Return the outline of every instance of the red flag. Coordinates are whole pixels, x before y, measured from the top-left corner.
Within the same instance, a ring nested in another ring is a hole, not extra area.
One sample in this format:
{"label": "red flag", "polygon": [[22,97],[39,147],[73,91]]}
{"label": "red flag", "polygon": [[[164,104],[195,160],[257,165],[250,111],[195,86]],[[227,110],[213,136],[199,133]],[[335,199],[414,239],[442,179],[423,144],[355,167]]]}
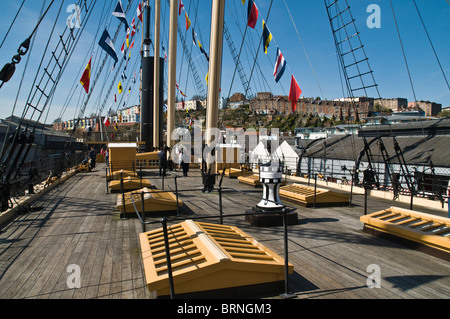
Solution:
{"label": "red flag", "polygon": [[89,93],[90,78],[91,70],[91,65],[92,55],[81,77],[80,82],[87,93]]}
{"label": "red flag", "polygon": [[104,125],[107,127],[111,126],[110,125],[110,122],[109,117],[105,117],[104,121]]}
{"label": "red flag", "polygon": [[183,7],[184,9],[184,5],[182,1],[182,0],[179,0],[179,13],[178,11],[180,17]]}
{"label": "red flag", "polygon": [[143,22],[142,9],[142,3],[139,3],[137,10],[137,14],[138,18],[141,22],[141,23]]}
{"label": "red flag", "polygon": [[297,102],[302,92],[294,76],[292,74],[291,81],[289,96],[288,100],[291,101],[292,108],[292,112],[295,112]]}
{"label": "red flag", "polygon": [[258,19],[258,10],[256,5],[254,1],[253,0],[249,0],[248,7],[248,12],[247,10],[248,16],[248,20],[247,25],[252,28],[254,29]]}
{"label": "red flag", "polygon": [[131,25],[132,26],[131,37],[135,37],[134,36],[136,33],[136,29],[135,18],[133,18]]}

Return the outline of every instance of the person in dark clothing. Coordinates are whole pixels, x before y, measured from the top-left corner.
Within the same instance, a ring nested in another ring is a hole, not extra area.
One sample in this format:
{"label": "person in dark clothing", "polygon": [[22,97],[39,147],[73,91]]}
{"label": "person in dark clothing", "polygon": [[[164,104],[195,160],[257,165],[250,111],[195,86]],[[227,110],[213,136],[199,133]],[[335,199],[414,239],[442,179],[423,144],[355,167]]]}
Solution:
{"label": "person in dark clothing", "polygon": [[167,159],[166,148],[165,146],[158,152],[159,164],[159,176],[166,176],[167,163]]}
{"label": "person in dark clothing", "polygon": [[94,170],[96,163],[96,153],[94,147],[91,147],[91,149],[89,153],[90,165],[90,169],[93,170]]}
{"label": "person in dark clothing", "polygon": [[181,163],[181,167],[183,171],[183,176],[187,177],[189,175],[187,175],[189,168],[189,163],[187,163],[184,161],[183,154],[184,151],[182,149],[180,156],[182,158]]}

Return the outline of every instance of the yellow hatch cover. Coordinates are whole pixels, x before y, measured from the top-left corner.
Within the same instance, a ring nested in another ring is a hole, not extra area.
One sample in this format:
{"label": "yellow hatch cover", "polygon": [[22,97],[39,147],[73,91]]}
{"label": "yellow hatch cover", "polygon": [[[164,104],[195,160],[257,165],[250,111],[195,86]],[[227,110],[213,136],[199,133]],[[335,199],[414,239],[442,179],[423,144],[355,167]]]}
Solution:
{"label": "yellow hatch cover", "polygon": [[[123,185],[124,189],[129,191],[134,190],[145,187],[150,187],[152,186],[151,182],[147,179],[142,178],[142,179],[135,177],[129,176],[123,178]],[[116,192],[121,190],[121,181],[119,180],[113,180],[109,182],[108,186],[111,192]]]}
{"label": "yellow hatch cover", "polygon": [[[236,227],[232,226],[212,224],[187,220],[181,223],[168,227],[168,232],[171,262],[175,293],[180,294],[275,282],[284,280],[284,259],[279,256]],[[154,291],[159,295],[169,295],[170,291],[169,286],[168,272],[163,233],[163,228],[140,234],[141,247],[147,285],[150,291]],[[293,265],[289,263],[289,273],[293,273]]]}
{"label": "yellow hatch cover", "polygon": [[450,252],[450,219],[443,217],[395,207],[390,208],[360,217],[360,221],[364,223],[366,227],[397,236],[426,245],[445,252]]}
{"label": "yellow hatch cover", "polygon": [[255,186],[256,187],[261,185],[259,180],[260,178],[258,174],[251,174],[253,175],[249,175],[239,176],[237,177],[239,181],[239,182],[253,186]]}
{"label": "yellow hatch cover", "polygon": [[[125,197],[125,212],[134,214],[136,210],[142,214],[142,197],[141,192],[144,192],[144,206],[145,212],[152,212],[173,211],[177,209],[176,195],[171,192],[162,191],[154,189],[145,188],[134,191],[126,192],[123,196],[120,193],[117,197],[116,207],[123,213],[123,197]],[[182,207],[183,203],[179,198],[178,201],[178,207]],[[133,201],[131,200],[131,196],[133,197]]]}
{"label": "yellow hatch cover", "polygon": [[[305,204],[310,205],[314,203],[314,187],[297,184],[293,184],[289,185],[280,187],[279,195],[287,199]],[[325,189],[320,188],[316,188],[316,204],[348,204],[350,199],[349,195],[332,191]]]}

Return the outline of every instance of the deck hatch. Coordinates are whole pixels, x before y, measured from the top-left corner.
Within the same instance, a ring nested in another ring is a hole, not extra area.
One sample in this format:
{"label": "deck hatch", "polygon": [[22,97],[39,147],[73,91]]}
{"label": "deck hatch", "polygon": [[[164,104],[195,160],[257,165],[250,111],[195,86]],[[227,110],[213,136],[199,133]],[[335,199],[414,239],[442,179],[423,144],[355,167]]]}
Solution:
{"label": "deck hatch", "polygon": [[[187,220],[181,223],[168,227],[168,235],[174,285],[176,294],[189,293],[268,283],[284,281],[284,259],[279,256],[236,227]],[[164,296],[170,293],[163,232],[162,228],[140,234],[141,249],[148,288],[159,296]],[[293,265],[289,263],[289,272],[293,273]]]}
{"label": "deck hatch", "polygon": [[316,196],[314,196],[314,187],[298,184],[290,184],[292,185],[281,186],[279,193],[281,198],[286,199],[293,202],[301,204],[308,207],[314,205],[314,200],[318,206],[337,205],[348,205],[350,200],[350,196],[346,194],[340,193],[325,189],[320,188],[316,188]]}
{"label": "deck hatch", "polygon": [[450,253],[450,219],[443,217],[395,207],[390,208],[360,217],[360,221],[364,223],[364,227],[366,228],[393,235],[436,249],[443,252]]}

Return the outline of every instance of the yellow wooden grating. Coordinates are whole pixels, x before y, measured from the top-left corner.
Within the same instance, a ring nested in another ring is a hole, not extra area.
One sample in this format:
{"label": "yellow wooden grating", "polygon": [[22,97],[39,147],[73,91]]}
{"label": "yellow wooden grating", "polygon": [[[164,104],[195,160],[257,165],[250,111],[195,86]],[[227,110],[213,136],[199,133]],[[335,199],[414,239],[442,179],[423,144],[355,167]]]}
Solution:
{"label": "yellow wooden grating", "polygon": [[364,223],[365,227],[400,237],[425,245],[444,252],[450,252],[450,219],[443,217],[395,207],[390,208],[360,217],[360,221]]}
{"label": "yellow wooden grating", "polygon": [[137,167],[150,168],[157,168],[159,167],[159,163],[158,152],[157,151],[153,152],[140,153],[136,155],[136,165]]}
{"label": "yellow wooden grating", "polygon": [[[206,291],[276,282],[284,280],[284,259],[279,256],[234,226],[212,224],[187,220],[187,221],[168,227],[170,254],[175,293],[181,294]],[[163,230],[160,229],[140,234],[142,255],[148,288],[159,296],[170,294],[168,274],[168,268],[165,251]],[[289,273],[293,273],[293,265],[289,263]]]}
{"label": "yellow wooden grating", "polygon": [[120,178],[132,177],[137,178],[138,178],[137,172],[133,171],[120,169],[112,172],[108,174],[107,178],[109,179],[107,180],[120,180]]}
{"label": "yellow wooden grating", "polygon": [[239,182],[250,185],[256,187],[260,186],[261,185],[260,182],[259,178],[260,178],[258,174],[254,174],[250,175],[244,176],[239,176],[237,177],[239,181]]}
{"label": "yellow wooden grating", "polygon": [[[237,178],[240,176],[245,176],[252,175],[249,171],[243,170],[239,168],[226,168],[225,171],[224,175],[230,178]],[[218,173],[222,174],[222,170]],[[258,178],[259,180],[259,175]]]}
{"label": "yellow wooden grating", "polygon": [[[151,187],[151,185],[150,181],[146,179],[142,179],[135,177],[128,176],[128,177],[123,178],[123,186],[126,191],[136,190],[137,189],[145,187]],[[114,192],[121,191],[121,181],[119,180],[113,180],[109,182],[108,186],[111,192]]]}
{"label": "yellow wooden grating", "polygon": [[89,172],[90,168],[89,170],[89,164],[79,164],[78,167],[79,171],[82,172]]}
{"label": "yellow wooden grating", "polygon": [[[281,197],[309,206],[314,204],[314,187],[297,184],[293,184],[280,187],[279,193]],[[330,190],[320,188],[316,188],[316,198],[315,200],[317,205],[329,205],[348,204],[350,199],[349,195],[332,191]]]}
{"label": "yellow wooden grating", "polygon": [[[137,209],[137,211],[142,213],[142,197],[141,192],[144,191],[144,206],[145,212],[152,212],[173,211],[177,210],[176,195],[171,192],[167,192],[154,189],[143,188],[135,191],[127,192],[123,196],[120,193],[117,197],[117,203],[116,205],[117,209],[123,212],[123,197],[125,198],[125,209],[126,213],[135,213]],[[178,207],[181,208],[183,204],[179,198],[178,201]],[[130,196],[133,196],[134,206],[132,201]]]}

